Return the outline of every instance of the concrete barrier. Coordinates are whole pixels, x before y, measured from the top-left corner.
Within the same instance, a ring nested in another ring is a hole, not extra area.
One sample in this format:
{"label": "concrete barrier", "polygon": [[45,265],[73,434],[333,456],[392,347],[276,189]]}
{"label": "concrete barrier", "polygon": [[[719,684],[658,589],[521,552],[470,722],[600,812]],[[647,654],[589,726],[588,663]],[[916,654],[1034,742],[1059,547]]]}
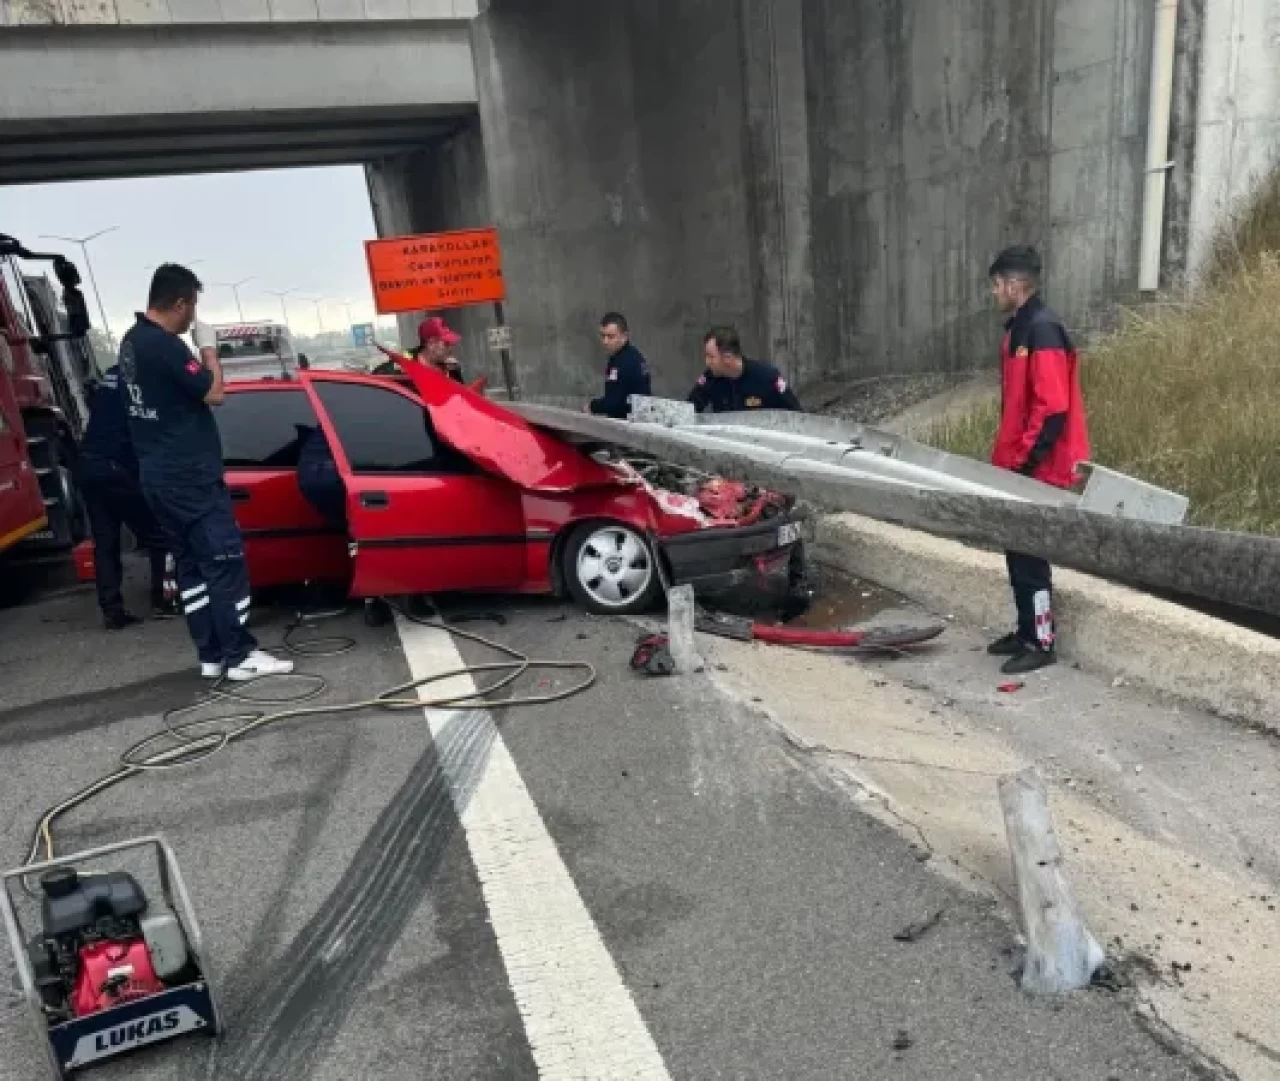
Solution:
{"label": "concrete barrier", "polygon": [[[1185,701],[1230,718],[1245,721],[1280,735],[1280,641],[1159,599],[1073,571],[1055,569],[1055,602],[1061,659]],[[904,595],[938,612],[1001,634],[1012,626],[1013,610],[1003,555],[850,514],[821,518],[816,525],[815,555],[820,560]]]}

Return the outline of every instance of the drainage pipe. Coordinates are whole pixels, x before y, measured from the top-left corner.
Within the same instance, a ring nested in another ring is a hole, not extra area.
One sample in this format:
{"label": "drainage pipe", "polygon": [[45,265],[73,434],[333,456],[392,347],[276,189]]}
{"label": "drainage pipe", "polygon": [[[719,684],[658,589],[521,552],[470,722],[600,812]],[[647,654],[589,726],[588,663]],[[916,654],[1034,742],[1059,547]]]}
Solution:
{"label": "drainage pipe", "polygon": [[1174,164],[1169,158],[1169,133],[1172,107],[1174,70],[1176,53],[1179,0],[1155,0],[1153,43],[1144,193],[1143,198],[1139,289],[1147,293],[1159,289],[1168,173]]}

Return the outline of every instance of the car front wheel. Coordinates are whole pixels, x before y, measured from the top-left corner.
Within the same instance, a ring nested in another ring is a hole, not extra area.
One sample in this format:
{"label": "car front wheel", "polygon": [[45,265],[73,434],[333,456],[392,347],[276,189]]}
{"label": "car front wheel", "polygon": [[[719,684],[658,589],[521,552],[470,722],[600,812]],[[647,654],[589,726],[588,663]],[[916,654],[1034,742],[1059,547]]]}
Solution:
{"label": "car front wheel", "polygon": [[569,590],[577,603],[593,613],[619,615],[637,613],[650,607],[661,590],[661,582],[656,562],[657,557],[642,534],[625,524],[600,522],[583,525],[572,535],[564,550],[563,572]]}

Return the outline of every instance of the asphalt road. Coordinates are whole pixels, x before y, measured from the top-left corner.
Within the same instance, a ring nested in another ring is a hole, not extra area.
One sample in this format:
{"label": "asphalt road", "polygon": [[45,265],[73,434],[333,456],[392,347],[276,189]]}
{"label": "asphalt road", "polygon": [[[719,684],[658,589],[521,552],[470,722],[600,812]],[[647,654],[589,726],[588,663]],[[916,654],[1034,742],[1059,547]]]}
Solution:
{"label": "asphalt road", "polygon": [[[283,723],[192,769],[133,780],[72,815],[58,837],[65,850],[161,830],[177,848],[215,960],[230,1031],[217,1045],[196,1039],[145,1052],[94,1073],[99,1078],[289,1080],[668,1076],[681,1079],[1192,1078],[1196,1072],[1145,1032],[1120,997],[1099,992],[1043,1001],[1022,996],[1011,977],[1013,934],[986,903],[937,877],[898,835],[861,813],[851,792],[809,760],[794,755],[766,722],[698,676],[646,681],[626,669],[636,628],[549,603],[503,603],[509,625],[466,624],[536,656],[592,661],[600,676],[592,691],[555,705],[434,717],[373,712]],[[98,629],[91,594],[77,590],[0,613],[0,840],[8,865],[20,860],[40,809],[110,770],[123,749],[157,729],[164,710],[191,703],[202,692],[182,626],[161,623],[110,636]],[[396,627],[369,629],[353,614],[324,626],[357,640],[354,652],[299,666],[328,680],[327,701],[352,701],[409,679],[410,662]],[[46,1066],[20,1006],[7,956],[0,964],[0,1081],[33,1081]],[[632,1067],[561,1067],[543,1034],[550,1016],[568,1063],[575,1047],[610,1045]],[[917,943],[895,942],[894,932],[941,909],[943,920]],[[568,685],[571,673],[538,674],[526,683],[537,694]],[[284,616],[266,611],[256,623],[265,644],[280,637]],[[480,645],[459,644],[468,663],[493,659]],[[586,952],[553,956],[558,935]]]}

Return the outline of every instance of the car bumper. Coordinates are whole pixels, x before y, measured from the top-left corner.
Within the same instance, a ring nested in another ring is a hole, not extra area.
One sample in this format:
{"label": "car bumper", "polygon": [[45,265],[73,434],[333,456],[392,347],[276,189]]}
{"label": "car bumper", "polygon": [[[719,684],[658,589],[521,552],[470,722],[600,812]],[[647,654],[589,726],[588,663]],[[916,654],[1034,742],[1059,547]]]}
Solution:
{"label": "car bumper", "polygon": [[715,593],[751,586],[786,589],[796,571],[797,562],[803,563],[804,520],[797,516],[787,516],[743,527],[712,528],[663,539],[660,543],[674,584],[692,584],[698,592]]}

